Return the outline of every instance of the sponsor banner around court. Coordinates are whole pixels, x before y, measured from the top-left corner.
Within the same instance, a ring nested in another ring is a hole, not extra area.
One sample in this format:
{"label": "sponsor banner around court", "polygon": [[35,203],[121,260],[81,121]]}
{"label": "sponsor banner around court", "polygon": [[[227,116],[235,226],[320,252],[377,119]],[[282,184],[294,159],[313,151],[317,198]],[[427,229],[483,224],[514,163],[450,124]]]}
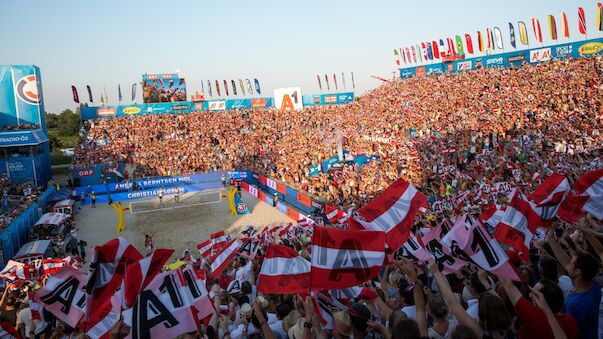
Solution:
{"label": "sponsor banner around court", "polygon": [[[202,173],[196,174],[140,179],[132,181],[113,182],[106,184],[94,184],[89,187],[83,184],[76,188],[77,195],[86,194],[91,190],[96,194],[119,193],[126,191],[133,191],[135,182],[138,190],[146,190],[146,189],[187,185],[194,184],[206,184],[216,188],[222,186],[221,179],[223,174],[227,183],[232,178],[245,180],[252,172],[242,171],[231,172],[221,171],[216,172]],[[93,177],[99,171],[94,168],[79,169],[80,175],[88,175]]]}
{"label": "sponsor banner around court", "polygon": [[348,103],[353,101],[355,96],[353,92],[346,92],[344,93],[325,94],[315,95],[307,95],[302,97],[303,106],[311,106],[334,105],[339,105]]}
{"label": "sponsor banner around court", "polygon": [[113,182],[117,181],[118,175],[117,173],[123,175],[123,165],[106,164],[102,165],[74,168],[72,171],[72,175],[75,181],[79,180],[79,185],[83,186],[92,185],[96,185],[101,186],[102,180],[106,179],[107,182]]}
{"label": "sponsor banner around court", "polygon": [[600,38],[583,41],[556,45],[539,47],[537,48],[486,56],[482,56],[444,63],[437,63],[399,69],[399,74],[401,78],[410,78],[416,75],[431,74],[442,72],[446,72],[450,73],[474,69],[484,67],[516,67],[524,63],[535,63],[544,62],[556,59],[575,58],[594,55],[603,53],[603,38]]}
{"label": "sponsor banner around court", "polygon": [[87,120],[101,118],[107,118],[142,115],[153,114],[167,114],[190,113],[202,111],[230,110],[239,109],[264,108],[273,107],[273,102],[272,98],[262,98],[252,99],[247,99],[216,100],[197,102],[187,102],[152,103],[136,105],[129,105],[94,107],[82,107],[80,111],[82,119]]}

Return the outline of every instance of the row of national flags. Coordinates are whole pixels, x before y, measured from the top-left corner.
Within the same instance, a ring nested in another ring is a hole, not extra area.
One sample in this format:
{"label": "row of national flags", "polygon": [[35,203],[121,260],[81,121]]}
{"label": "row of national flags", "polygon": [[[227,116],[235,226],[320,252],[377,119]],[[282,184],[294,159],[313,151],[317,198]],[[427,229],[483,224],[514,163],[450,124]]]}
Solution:
{"label": "row of national flags", "polygon": [[[439,60],[446,61],[466,58],[464,56],[479,53],[491,53],[498,50],[504,50],[503,34],[499,26],[478,31],[474,36],[468,33],[447,38],[423,42],[419,44],[393,49],[396,66],[405,66]],[[510,45],[515,49],[521,44],[529,47],[530,43],[543,44],[543,33],[541,24],[539,19],[533,17],[530,22],[531,30],[530,34],[527,24],[523,21],[517,22],[516,27],[513,22],[508,22]],[[551,15],[547,16],[548,35],[550,40],[555,41],[561,38],[570,38],[570,31],[566,12],[561,12],[559,16]],[[579,34],[585,37],[587,36],[587,21],[584,9],[578,6],[578,16],[577,25]],[[603,3],[597,3],[597,23],[596,27],[598,31],[603,31]]]}

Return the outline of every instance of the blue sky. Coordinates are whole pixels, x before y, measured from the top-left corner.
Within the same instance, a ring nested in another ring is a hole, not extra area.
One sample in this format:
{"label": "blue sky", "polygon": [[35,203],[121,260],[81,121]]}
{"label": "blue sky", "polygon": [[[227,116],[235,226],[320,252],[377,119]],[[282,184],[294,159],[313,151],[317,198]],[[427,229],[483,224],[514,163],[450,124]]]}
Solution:
{"label": "blue sky", "polygon": [[[471,33],[475,37],[476,31],[499,25],[508,47],[508,22],[525,21],[533,39],[529,19],[539,17],[544,35],[548,34],[546,15],[555,14],[559,25],[559,12],[567,12],[572,40],[584,39],[577,32],[577,6],[585,8],[590,38],[603,36],[602,32],[595,32],[597,0],[507,0],[503,2],[481,1],[354,1],[287,1],[237,1],[73,0],[1,0],[0,8],[0,64],[35,64],[41,68],[46,111],[57,112],[75,106],[71,98],[70,84],[78,87],[81,99],[86,98],[84,85],[91,85],[97,102],[102,87],[106,88],[111,104],[117,104],[117,83],[121,84],[125,99],[129,99],[130,85],[139,82],[143,73],[170,73],[178,70],[186,78],[189,95],[201,88],[200,81],[247,78],[259,78],[264,95],[271,96],[274,88],[300,85],[304,94],[319,93],[315,74],[346,74],[346,84],[350,90],[349,72],[354,71],[357,95],[380,84],[369,75],[391,77],[395,67],[392,49],[457,34]],[[137,101],[142,102],[139,90]]]}

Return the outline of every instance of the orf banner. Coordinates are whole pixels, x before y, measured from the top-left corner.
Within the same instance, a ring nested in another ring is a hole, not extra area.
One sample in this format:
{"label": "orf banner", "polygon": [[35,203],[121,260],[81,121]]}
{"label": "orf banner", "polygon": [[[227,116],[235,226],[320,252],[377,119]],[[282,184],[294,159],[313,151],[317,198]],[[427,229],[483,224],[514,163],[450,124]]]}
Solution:
{"label": "orf banner", "polygon": [[42,97],[40,71],[36,66],[30,65],[24,65],[22,66],[0,66],[0,110],[3,114],[0,118],[0,127],[8,125],[13,125],[27,123],[45,126],[44,109]]}

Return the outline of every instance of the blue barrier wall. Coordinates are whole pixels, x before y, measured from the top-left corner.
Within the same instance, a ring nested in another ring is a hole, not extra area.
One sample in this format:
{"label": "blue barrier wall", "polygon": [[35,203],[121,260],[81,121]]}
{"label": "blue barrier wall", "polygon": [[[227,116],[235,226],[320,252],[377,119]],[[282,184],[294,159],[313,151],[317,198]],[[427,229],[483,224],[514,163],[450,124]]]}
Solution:
{"label": "blue barrier wall", "polygon": [[104,177],[108,182],[114,182],[118,181],[118,175],[112,170],[116,170],[123,174],[123,170],[124,168],[123,164],[119,164],[115,165],[112,164],[100,165],[95,166],[83,167],[76,168],[72,170],[72,175],[74,179],[79,179],[79,186],[98,185],[102,183]]}
{"label": "blue barrier wall", "polygon": [[429,74],[452,73],[475,69],[481,67],[509,67],[518,66],[524,63],[536,63],[543,62],[555,59],[562,59],[570,57],[575,58],[603,53],[603,38],[599,38],[584,41],[554,45],[524,50],[504,53],[493,55],[476,57],[453,61],[453,62],[429,64],[399,69],[400,78],[408,78],[418,75]]}

